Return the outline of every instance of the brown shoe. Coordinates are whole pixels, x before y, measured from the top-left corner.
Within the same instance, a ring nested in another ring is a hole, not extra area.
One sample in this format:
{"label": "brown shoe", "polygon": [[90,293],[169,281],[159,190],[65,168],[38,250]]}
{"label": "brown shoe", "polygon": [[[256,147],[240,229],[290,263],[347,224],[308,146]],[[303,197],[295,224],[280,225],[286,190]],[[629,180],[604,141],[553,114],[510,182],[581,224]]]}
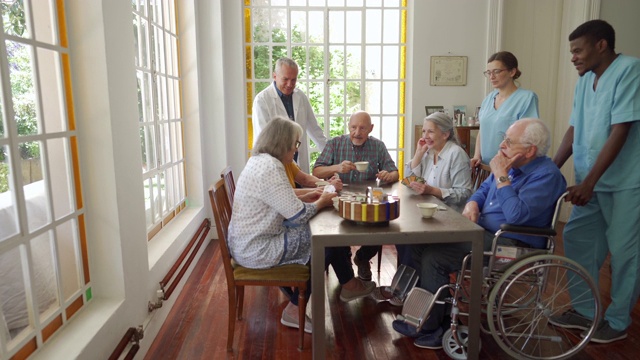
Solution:
{"label": "brown shoe", "polygon": [[343,287],[340,294],[340,299],[345,302],[347,302],[368,296],[376,287],[376,283],[369,281],[361,281],[364,285],[364,289],[350,290]]}

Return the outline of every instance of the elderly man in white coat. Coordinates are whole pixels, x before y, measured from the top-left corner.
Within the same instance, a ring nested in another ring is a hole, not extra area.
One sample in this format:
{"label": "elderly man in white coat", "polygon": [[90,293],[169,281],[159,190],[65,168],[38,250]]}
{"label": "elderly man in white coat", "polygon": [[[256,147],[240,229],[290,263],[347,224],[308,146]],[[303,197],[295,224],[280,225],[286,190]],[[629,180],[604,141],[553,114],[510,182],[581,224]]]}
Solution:
{"label": "elderly man in white coat", "polygon": [[327,140],[322,130],[318,124],[310,103],[306,95],[296,87],[298,72],[298,64],[290,58],[280,58],[276,62],[273,74],[274,83],[256,95],[253,103],[252,118],[254,143],[261,131],[268,122],[278,116],[288,118],[302,126],[306,133],[300,140],[302,144],[298,151],[297,163],[304,172],[310,173],[309,156],[309,136],[317,146],[319,151],[324,150]]}

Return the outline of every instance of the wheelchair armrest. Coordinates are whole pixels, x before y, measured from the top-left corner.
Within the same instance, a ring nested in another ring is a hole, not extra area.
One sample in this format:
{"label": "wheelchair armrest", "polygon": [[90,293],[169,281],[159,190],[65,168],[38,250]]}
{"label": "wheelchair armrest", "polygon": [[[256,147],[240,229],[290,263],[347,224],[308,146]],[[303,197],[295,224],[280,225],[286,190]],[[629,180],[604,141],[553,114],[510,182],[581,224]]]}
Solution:
{"label": "wheelchair armrest", "polygon": [[502,231],[514,233],[523,233],[532,235],[547,236],[554,236],[557,234],[555,230],[550,228],[542,228],[523,226],[519,226],[507,224],[503,224],[499,227]]}

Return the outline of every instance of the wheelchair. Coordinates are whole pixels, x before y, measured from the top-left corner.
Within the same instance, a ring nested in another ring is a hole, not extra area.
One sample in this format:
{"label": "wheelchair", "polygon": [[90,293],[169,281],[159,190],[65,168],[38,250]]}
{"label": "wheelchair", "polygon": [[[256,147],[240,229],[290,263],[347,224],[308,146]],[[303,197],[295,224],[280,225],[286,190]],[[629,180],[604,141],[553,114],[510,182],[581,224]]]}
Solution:
{"label": "wheelchair", "polygon": [[[593,280],[584,268],[568,258],[554,254],[556,232],[555,228],[562,204],[567,192],[557,200],[550,228],[523,227],[503,224],[494,236],[491,250],[483,253],[485,264],[483,271],[481,332],[492,335],[499,347],[515,359],[564,359],[572,357],[585,347],[596,330],[602,312],[599,291]],[[469,302],[471,273],[469,267],[472,254],[464,256],[461,268],[455,275],[456,281],[442,286],[433,294],[423,289],[414,287],[406,298],[401,314],[398,318],[420,330],[435,304],[451,304],[451,326],[443,335],[443,349],[451,359],[467,359],[468,327],[460,324],[459,318],[469,316],[459,306]],[[572,307],[572,301],[590,309],[595,316],[590,328],[583,332],[555,326],[549,322],[549,318],[560,315]],[[499,245],[498,239],[508,233],[540,236],[546,238],[547,244],[546,249],[536,249]],[[571,298],[568,289],[580,283],[588,290]]]}

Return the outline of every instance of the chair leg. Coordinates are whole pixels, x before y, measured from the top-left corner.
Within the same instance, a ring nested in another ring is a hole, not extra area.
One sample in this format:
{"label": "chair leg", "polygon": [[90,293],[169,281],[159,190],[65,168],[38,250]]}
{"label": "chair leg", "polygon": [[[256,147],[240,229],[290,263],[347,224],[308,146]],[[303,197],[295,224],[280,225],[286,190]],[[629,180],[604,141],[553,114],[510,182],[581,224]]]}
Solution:
{"label": "chair leg", "polygon": [[378,251],[377,255],[378,257],[377,262],[378,260],[378,274],[380,274],[381,270],[382,254],[383,250],[383,246],[381,246]]}
{"label": "chair leg", "polygon": [[243,305],[244,293],[244,286],[238,286],[236,287],[237,295],[237,318],[238,320],[242,320]]}
{"label": "chair leg", "polygon": [[303,351],[304,345],[304,334],[306,315],[305,317],[306,309],[306,301],[305,297],[306,291],[306,287],[300,287],[299,290],[298,309],[299,307],[299,348],[298,346],[299,351]]}
{"label": "chair leg", "polygon": [[235,290],[233,286],[228,286],[228,312],[229,310],[228,319],[228,328],[227,351],[232,353],[233,349],[233,341],[235,329],[236,305],[236,295]]}

